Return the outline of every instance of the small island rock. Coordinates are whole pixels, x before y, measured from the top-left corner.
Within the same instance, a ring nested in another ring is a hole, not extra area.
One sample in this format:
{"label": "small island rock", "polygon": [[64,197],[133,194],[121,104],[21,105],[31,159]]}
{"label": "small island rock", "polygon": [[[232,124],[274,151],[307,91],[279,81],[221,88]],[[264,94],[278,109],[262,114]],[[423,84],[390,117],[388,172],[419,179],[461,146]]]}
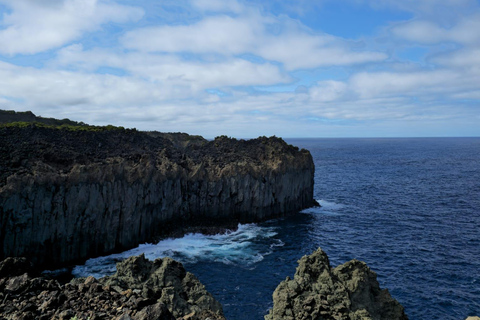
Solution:
{"label": "small island rock", "polygon": [[274,304],[268,315],[265,316],[265,320],[311,320],[316,319],[369,320],[408,320],[400,303],[391,297],[387,289],[382,290],[379,286],[375,272],[371,271],[364,262],[353,260],[332,269],[327,255],[320,248],[312,254],[301,258],[293,279],[288,278],[281,282],[273,294],[273,300]]}

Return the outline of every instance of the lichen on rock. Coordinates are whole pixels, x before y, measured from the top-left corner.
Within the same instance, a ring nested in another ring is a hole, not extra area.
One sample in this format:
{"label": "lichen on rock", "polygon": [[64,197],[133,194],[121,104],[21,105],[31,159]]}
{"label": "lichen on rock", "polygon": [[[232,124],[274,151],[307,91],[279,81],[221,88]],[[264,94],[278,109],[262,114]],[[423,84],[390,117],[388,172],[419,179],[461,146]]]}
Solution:
{"label": "lichen on rock", "polygon": [[375,272],[371,271],[364,262],[353,260],[332,269],[328,257],[320,248],[312,254],[301,258],[293,279],[288,278],[279,284],[273,294],[273,307],[265,317],[265,320],[312,320],[316,319],[369,320],[408,320],[400,303],[391,297],[387,289],[382,290],[379,286]]}

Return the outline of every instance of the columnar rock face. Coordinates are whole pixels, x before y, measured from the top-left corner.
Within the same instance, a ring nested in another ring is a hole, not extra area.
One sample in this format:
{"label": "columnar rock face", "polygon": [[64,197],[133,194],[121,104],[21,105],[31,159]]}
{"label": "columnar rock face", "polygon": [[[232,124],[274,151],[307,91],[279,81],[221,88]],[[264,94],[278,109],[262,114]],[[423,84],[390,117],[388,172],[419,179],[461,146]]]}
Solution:
{"label": "columnar rock face", "polygon": [[120,128],[61,129],[36,125],[21,126],[0,126],[0,259],[9,256],[28,256],[36,266],[56,267],[106,253],[128,249],[162,234],[167,234],[178,228],[199,225],[258,221],[291,213],[313,205],[313,182],[314,166],[310,153],[287,144],[279,138],[260,138],[246,141],[221,137],[208,141],[200,137],[177,134],[148,133]]}
{"label": "columnar rock face", "polygon": [[180,263],[169,258],[157,259],[153,262],[145,259],[143,255],[131,258],[117,264],[117,273],[112,276],[99,279],[92,277],[76,279],[64,285],[37,275],[25,258],[8,258],[0,263],[0,319],[13,320],[55,319],[62,320],[81,319],[149,320],[154,319],[173,320],[177,319],[202,320],[225,320],[220,302],[216,301],[194,275],[186,271]]}
{"label": "columnar rock face", "polygon": [[408,319],[402,306],[394,299],[390,295],[387,289],[382,290],[379,286],[375,273],[369,269],[365,263],[357,260],[353,260],[335,268],[331,268],[328,257],[322,250],[319,249],[311,255],[301,258],[293,279],[288,278],[279,284],[273,295],[274,306],[264,320],[311,320],[315,319],[356,320],[404,320]]}

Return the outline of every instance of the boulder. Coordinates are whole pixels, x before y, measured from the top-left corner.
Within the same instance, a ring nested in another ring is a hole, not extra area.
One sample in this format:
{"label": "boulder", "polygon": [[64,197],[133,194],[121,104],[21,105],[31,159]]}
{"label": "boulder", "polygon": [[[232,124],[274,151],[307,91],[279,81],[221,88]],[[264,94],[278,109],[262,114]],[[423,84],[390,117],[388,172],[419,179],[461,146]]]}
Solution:
{"label": "boulder", "polygon": [[280,283],[273,294],[273,307],[265,317],[265,320],[306,320],[317,319],[386,320],[408,320],[400,303],[391,297],[387,289],[380,289],[375,272],[371,271],[364,262],[353,260],[332,269],[328,257],[320,248],[312,254],[301,258],[293,279],[288,278]]}

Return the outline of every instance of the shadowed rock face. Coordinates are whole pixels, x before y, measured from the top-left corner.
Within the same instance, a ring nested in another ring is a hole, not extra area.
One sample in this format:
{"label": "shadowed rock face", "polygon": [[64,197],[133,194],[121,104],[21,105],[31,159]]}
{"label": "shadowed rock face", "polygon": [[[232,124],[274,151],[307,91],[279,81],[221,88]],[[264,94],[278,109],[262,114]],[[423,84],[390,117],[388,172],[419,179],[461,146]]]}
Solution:
{"label": "shadowed rock face", "polygon": [[311,255],[302,257],[298,262],[299,264],[293,279],[288,278],[279,284],[273,295],[274,306],[264,320],[303,320],[324,319],[379,320],[407,320],[403,307],[394,299],[390,295],[387,289],[382,290],[379,286],[375,273],[369,269],[365,263],[357,260],[353,260],[335,268],[331,268],[328,257],[322,250],[319,249]]}
{"label": "shadowed rock face", "polygon": [[0,259],[9,256],[27,256],[37,266],[51,268],[80,261],[90,257],[127,249],[160,236],[193,226],[234,226],[238,222],[259,221],[292,213],[313,205],[313,182],[314,166],[310,153],[287,144],[279,138],[260,138],[246,141],[220,137],[210,142],[200,137],[178,134],[149,133],[120,128],[62,129],[37,125],[17,126],[0,126]]}
{"label": "shadowed rock face", "polygon": [[159,319],[168,320],[182,319],[197,320],[225,320],[220,302],[216,301],[194,275],[186,271],[180,263],[168,258],[147,261],[142,255],[129,258],[117,264],[117,273],[113,276],[96,279],[92,277],[75,279],[65,285],[36,275],[26,258],[8,258],[0,263],[0,318],[9,320],[42,319],[60,319],[71,320],[72,318],[98,320],[102,319],[147,320]]}

